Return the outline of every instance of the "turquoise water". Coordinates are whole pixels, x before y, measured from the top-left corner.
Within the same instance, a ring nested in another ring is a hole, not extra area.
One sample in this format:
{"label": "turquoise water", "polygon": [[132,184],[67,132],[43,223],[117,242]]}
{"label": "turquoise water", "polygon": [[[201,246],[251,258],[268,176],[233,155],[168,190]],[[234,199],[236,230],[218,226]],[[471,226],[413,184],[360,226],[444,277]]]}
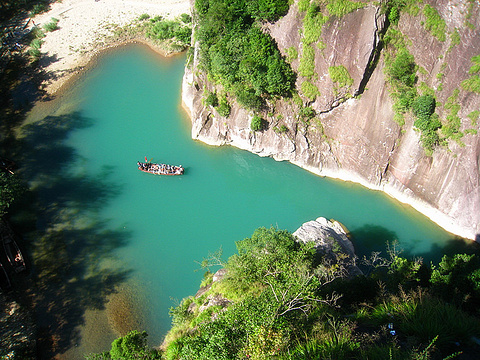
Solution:
{"label": "turquoise water", "polygon": [[[100,223],[98,234],[89,235],[102,251],[115,255],[122,267],[129,270],[128,279],[135,281],[143,293],[138,296],[151,343],[158,344],[170,327],[169,308],[182,298],[195,293],[203,274],[198,263],[210,253],[222,247],[225,259],[235,251],[235,242],[251,235],[256,228],[273,226],[293,231],[303,223],[321,216],[338,220],[352,232],[356,247],[360,254],[383,249],[385,242],[397,239],[407,255],[438,258],[454,237],[406,205],[400,204],[379,192],[371,191],[354,184],[321,178],[286,162],[279,162],[230,147],[211,147],[191,139],[189,120],[179,105],[184,58],[164,59],[139,46],[129,46],[104,56],[78,85],[69,101],[71,107],[64,116],[53,115],[45,120],[62,128],[52,133],[39,126],[29,132],[42,131],[38,135],[26,137],[36,161],[35,184],[41,202],[69,208],[82,207],[77,213]],[[135,165],[146,156],[154,161],[183,165],[186,169],[184,176],[172,177],[155,176],[138,171]],[[39,181],[40,175],[82,179],[80,186],[73,184],[70,191],[47,191],[50,181]],[[58,146],[43,155],[39,140],[42,136],[45,144],[52,141]],[[102,235],[106,232],[121,239],[106,244]],[[62,168],[55,167],[60,161]]]}

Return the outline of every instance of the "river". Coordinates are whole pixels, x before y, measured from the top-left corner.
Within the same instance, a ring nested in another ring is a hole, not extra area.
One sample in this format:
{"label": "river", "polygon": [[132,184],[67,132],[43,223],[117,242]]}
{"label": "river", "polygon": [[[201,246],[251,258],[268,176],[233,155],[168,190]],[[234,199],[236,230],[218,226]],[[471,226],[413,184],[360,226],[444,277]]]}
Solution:
{"label": "river", "polygon": [[[384,250],[387,241],[398,240],[405,256],[418,256],[434,260],[450,249],[458,249],[463,243],[414,210],[377,191],[372,191],[352,183],[322,178],[286,162],[279,162],[230,147],[212,147],[191,139],[189,119],[180,105],[184,56],[165,59],[142,45],[129,45],[103,55],[98,63],[76,81],[71,89],[57,99],[37,106],[19,132],[25,164],[22,174],[29,180],[36,221],[26,238],[34,244],[32,256],[37,264],[48,268],[37,275],[42,279],[38,291],[43,294],[38,303],[39,321],[46,348],[53,343],[54,353],[65,359],[81,358],[82,353],[105,351],[118,334],[134,328],[148,331],[150,344],[159,344],[170,327],[169,309],[184,297],[196,293],[203,274],[199,264],[208,254],[222,248],[224,260],[235,252],[235,242],[251,235],[256,228],[272,226],[293,231],[303,223],[321,216],[340,221],[351,231],[355,247],[360,255]],[[170,177],[155,176],[137,171],[136,162],[145,159],[184,166],[186,175]],[[24,221],[20,214],[16,221]]]}

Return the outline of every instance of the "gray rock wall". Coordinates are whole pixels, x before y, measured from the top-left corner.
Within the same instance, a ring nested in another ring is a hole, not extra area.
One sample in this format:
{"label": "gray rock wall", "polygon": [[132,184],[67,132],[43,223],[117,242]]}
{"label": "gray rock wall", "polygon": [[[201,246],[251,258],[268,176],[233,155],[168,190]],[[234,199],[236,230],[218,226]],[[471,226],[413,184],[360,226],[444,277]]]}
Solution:
{"label": "gray rock wall", "polygon": [[[386,21],[373,3],[341,18],[330,17],[322,32],[322,39],[326,46],[323,50],[316,48],[315,63],[317,75],[313,81],[322,94],[313,101],[302,96],[304,106],[311,106],[316,112],[316,118],[307,123],[298,119],[298,108],[290,99],[272,101],[263,116],[269,123],[268,129],[260,132],[251,132],[250,127],[251,112],[234,105],[229,118],[223,118],[212,108],[203,106],[202,97],[205,89],[214,90],[214,86],[196,69],[197,59],[186,69],[183,84],[183,101],[192,118],[192,138],[214,145],[231,145],[280,160],[287,160],[317,174],[356,182],[373,189],[381,190],[403,202],[411,205],[449,231],[466,238],[474,239],[480,235],[480,136],[476,134],[465,134],[459,143],[449,139],[446,145],[437,147],[432,156],[427,156],[419,142],[420,134],[413,126],[414,118],[406,116],[404,126],[399,126],[393,119],[392,104],[384,74],[384,57],[381,52],[374,68],[370,67],[372,54],[378,44],[379,32]],[[444,122],[449,112],[443,106],[455,89],[459,90],[458,103],[462,105],[458,115],[461,119],[461,130],[470,129],[479,130],[479,123],[474,123],[466,116],[474,110],[480,110],[480,95],[462,90],[460,83],[467,78],[472,56],[480,54],[480,10],[477,1],[469,11],[462,0],[425,1],[436,7],[447,23],[447,40],[439,41],[423,28],[424,18],[421,10],[416,16],[402,15],[399,28],[408,40],[408,48],[421,68],[418,81],[434,89],[439,104],[436,111]],[[277,43],[282,52],[293,46],[301,53],[301,39],[302,17],[296,5],[292,5],[288,14],[276,23],[265,26]],[[328,67],[345,65],[354,82],[350,88],[336,89],[328,74]],[[456,30],[460,36],[460,43],[454,46],[449,35]],[[475,28],[465,26],[467,9],[471,14],[469,20]],[[282,134],[273,129],[283,125],[289,130]],[[298,70],[299,59],[291,61],[293,69]],[[297,81],[298,88],[303,80],[300,75]]]}

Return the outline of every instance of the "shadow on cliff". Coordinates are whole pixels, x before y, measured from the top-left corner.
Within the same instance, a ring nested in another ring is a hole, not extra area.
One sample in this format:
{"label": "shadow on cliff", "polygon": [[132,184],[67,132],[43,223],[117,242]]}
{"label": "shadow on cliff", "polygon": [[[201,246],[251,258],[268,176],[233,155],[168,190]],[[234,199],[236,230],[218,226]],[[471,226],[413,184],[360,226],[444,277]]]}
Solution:
{"label": "shadow on cliff", "polygon": [[98,219],[98,211],[121,192],[121,188],[110,179],[110,169],[105,168],[90,176],[76,151],[64,143],[71,131],[93,125],[91,120],[74,112],[60,116],[49,116],[40,121],[24,126],[16,147],[12,149],[21,167],[18,172],[29,184],[30,190],[22,204],[17,204],[12,221],[15,227],[23,233],[33,264],[32,278],[35,285],[32,289],[26,289],[30,296],[36,313],[38,330],[38,359],[50,359],[81,342],[78,326],[83,324],[85,311],[89,309],[104,309],[108,295],[114,293],[119,285],[128,279],[130,271],[117,265],[113,254],[117,249],[126,245],[131,235],[125,228],[112,229],[108,222]]}
{"label": "shadow on cliff", "polygon": [[[452,256],[457,253],[476,254],[480,254],[480,243],[460,238],[452,235],[452,238],[440,245],[429,241],[429,247],[428,251],[415,251],[416,245],[423,240],[416,240],[410,239],[410,244],[405,244],[399,243],[395,246],[400,256],[409,259],[418,258],[422,258],[425,263],[438,263],[444,255]],[[371,254],[371,250],[366,249],[375,249],[380,252],[382,257],[388,257],[388,244],[393,244],[398,238],[396,233],[386,228],[376,225],[368,224],[350,232],[351,237],[358,257],[362,259],[364,255],[368,258]]]}

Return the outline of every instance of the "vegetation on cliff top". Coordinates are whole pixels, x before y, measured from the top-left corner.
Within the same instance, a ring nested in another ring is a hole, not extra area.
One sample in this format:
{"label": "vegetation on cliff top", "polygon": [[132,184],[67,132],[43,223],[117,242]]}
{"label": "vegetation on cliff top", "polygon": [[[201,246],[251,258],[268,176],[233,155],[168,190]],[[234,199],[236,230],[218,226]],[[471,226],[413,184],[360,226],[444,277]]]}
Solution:
{"label": "vegetation on cliff top", "polygon": [[219,251],[211,255],[201,263],[207,269],[218,264],[226,270],[222,279],[212,282],[213,274],[207,271],[202,287],[197,296],[185,298],[177,307],[171,309],[173,327],[167,336],[163,352],[149,352],[142,341],[137,342],[140,357],[114,357],[121,343],[126,343],[125,352],[129,351],[140,333],[134,333],[113,344],[111,351],[103,354],[103,359],[131,358],[152,359],[357,359],[440,359],[457,357],[467,359],[474,358],[478,349],[471,337],[480,337],[480,325],[478,309],[480,298],[480,260],[476,255],[459,254],[452,256],[444,256],[438,265],[426,265],[419,259],[411,260],[401,257],[395,246],[391,246],[386,259],[375,252],[359,264],[365,274],[350,276],[348,271],[353,261],[340,252],[327,255],[319,255],[311,243],[298,243],[292,234],[283,230],[258,228],[250,238],[237,242],[237,253],[224,262]]}
{"label": "vegetation on cliff top", "polygon": [[235,96],[238,102],[247,108],[257,110],[261,107],[265,99],[272,96],[288,96],[294,88],[295,75],[280,53],[275,43],[270,36],[262,31],[260,27],[263,21],[274,21],[287,12],[289,6],[287,0],[264,1],[247,2],[239,1],[196,0],[195,5],[195,14],[197,18],[198,28],[195,35],[200,47],[200,66],[215,83],[222,85],[227,92]]}

